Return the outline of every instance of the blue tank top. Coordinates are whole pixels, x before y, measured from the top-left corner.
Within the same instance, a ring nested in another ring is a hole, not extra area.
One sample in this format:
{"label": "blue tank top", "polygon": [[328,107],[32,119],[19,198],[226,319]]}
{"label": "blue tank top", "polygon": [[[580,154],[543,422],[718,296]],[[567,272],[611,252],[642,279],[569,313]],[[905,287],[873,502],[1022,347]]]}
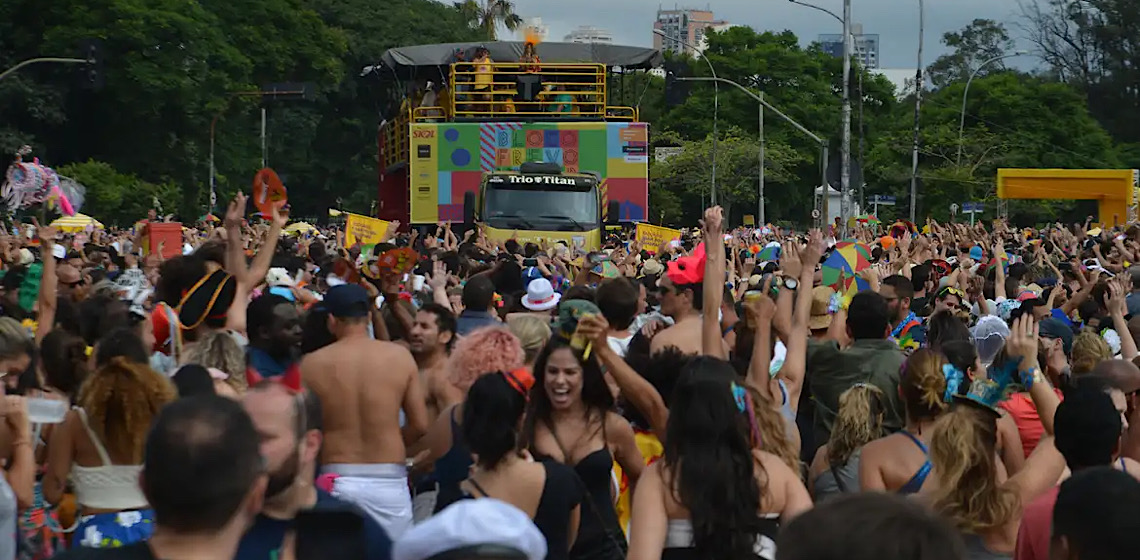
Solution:
{"label": "blue tank top", "polygon": [[904,430],[901,433],[908,437],[927,457],[924,463],[905,485],[898,489],[898,493],[905,495],[915,494],[921,489],[927,477],[932,469],[932,465],[929,459],[929,452],[925,444],[915,436],[909,432]]}

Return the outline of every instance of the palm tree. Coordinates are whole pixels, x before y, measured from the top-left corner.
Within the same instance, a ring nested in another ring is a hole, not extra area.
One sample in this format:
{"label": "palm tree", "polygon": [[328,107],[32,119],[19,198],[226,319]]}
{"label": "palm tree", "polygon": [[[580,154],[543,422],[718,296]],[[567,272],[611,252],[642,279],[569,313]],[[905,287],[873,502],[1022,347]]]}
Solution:
{"label": "palm tree", "polygon": [[501,22],[509,31],[516,31],[523,23],[522,18],[515,13],[513,1],[509,0],[465,0],[454,4],[469,24],[478,29],[485,30],[487,40],[493,41],[497,39],[497,27]]}

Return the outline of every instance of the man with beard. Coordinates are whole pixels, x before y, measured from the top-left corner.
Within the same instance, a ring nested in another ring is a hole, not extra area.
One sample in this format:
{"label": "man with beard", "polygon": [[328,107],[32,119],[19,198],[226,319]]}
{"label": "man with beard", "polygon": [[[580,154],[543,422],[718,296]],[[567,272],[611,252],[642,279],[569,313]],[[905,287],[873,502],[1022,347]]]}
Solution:
{"label": "man with beard", "polygon": [[429,423],[434,420],[440,412],[463,400],[464,396],[448,379],[447,360],[456,335],[456,319],[448,309],[436,303],[428,303],[419,309],[409,333],[409,348],[418,367],[422,386],[426,389],[426,401]]}
{"label": "man with beard", "polygon": [[[266,463],[269,478],[262,510],[239,544],[235,560],[274,560],[280,557],[287,536],[294,531],[294,521],[300,511],[344,511],[356,508],[315,487],[314,482],[317,458],[323,438],[321,430],[322,411],[319,399],[310,390],[297,392],[288,385],[298,382],[286,376],[261,382],[245,393],[243,405],[260,437],[260,452]],[[362,519],[368,560],[390,558],[391,541],[385,531],[369,516],[356,509]]]}
{"label": "man with beard", "polygon": [[890,336],[904,352],[911,352],[926,344],[926,330],[922,323],[911,309],[911,304],[914,298],[914,289],[911,280],[901,275],[893,275],[882,280],[879,292],[886,300],[890,314]]}
{"label": "man with beard", "polygon": [[[441,412],[462,401],[465,395],[449,380],[448,357],[456,336],[456,319],[449,309],[437,303],[426,303],[417,313],[409,335],[409,348],[418,366],[421,385],[425,387],[427,412],[429,423],[433,423]],[[414,480],[413,517],[417,523],[432,515],[437,494],[436,479],[433,472]],[[427,448],[426,436],[408,448],[408,456],[414,456]]]}
{"label": "man with beard", "polygon": [[247,367],[257,372],[261,377],[268,378],[282,375],[289,367],[297,363],[302,332],[301,319],[297,306],[283,297],[275,294],[267,294],[254,299],[247,307],[247,327],[250,340],[247,350]]}

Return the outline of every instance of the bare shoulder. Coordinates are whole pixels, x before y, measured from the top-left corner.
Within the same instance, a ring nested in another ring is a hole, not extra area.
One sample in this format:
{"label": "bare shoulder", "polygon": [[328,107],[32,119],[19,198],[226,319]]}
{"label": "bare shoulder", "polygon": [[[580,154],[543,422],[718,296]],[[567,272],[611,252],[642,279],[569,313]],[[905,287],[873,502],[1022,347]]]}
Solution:
{"label": "bare shoulder", "polygon": [[632,438],[634,435],[632,427],[628,420],[615,412],[609,411],[606,413],[605,420],[607,433],[617,438]]}

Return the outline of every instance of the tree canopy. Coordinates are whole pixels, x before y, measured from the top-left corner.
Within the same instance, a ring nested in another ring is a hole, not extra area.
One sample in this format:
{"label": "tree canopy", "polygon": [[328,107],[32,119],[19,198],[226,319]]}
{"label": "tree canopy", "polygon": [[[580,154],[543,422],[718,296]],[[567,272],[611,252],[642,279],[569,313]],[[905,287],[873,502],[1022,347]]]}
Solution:
{"label": "tree canopy", "polygon": [[[518,27],[522,16],[508,0],[386,0],[381,7],[365,0],[267,0],[255,4],[206,0],[189,4],[172,0],[99,0],[98,6],[72,0],[47,3],[13,0],[0,4],[0,70],[35,56],[77,56],[83,40],[100,39],[104,47],[104,88],[87,89],[76,65],[31,65],[0,81],[0,152],[8,158],[25,143],[45,162],[89,186],[87,211],[108,223],[131,223],[154,198],[189,220],[207,211],[211,138],[220,199],[247,185],[261,163],[261,108],[266,111],[266,161],[285,179],[296,214],[319,217],[330,204],[366,213],[378,194],[377,126],[410,90],[407,85],[366,70],[391,46],[483,40],[500,28]],[[1140,134],[1132,124],[1140,118],[1139,75],[1140,4],[1123,0],[1046,0],[1027,4],[1020,23],[1038,47],[1045,65],[1039,73],[1018,72],[997,61],[985,66],[971,85],[961,134],[959,128],[965,81],[982,63],[1011,52],[1010,34],[1002,24],[980,19],[942,38],[951,51],[930,65],[932,90],[926,93],[921,118],[919,214],[945,217],[950,202],[993,201],[995,172],[1000,167],[1140,168]],[[732,87],[693,82],[681,105],[666,106],[665,79],[640,72],[610,78],[610,104],[637,106],[651,130],[651,146],[680,148],[680,154],[651,165],[650,219],[673,224],[694,224],[711,181],[713,98],[719,94],[716,187],[734,222],[755,211],[758,195],[760,134],[758,102]],[[833,160],[839,159],[842,63],[814,44],[803,48],[795,34],[735,27],[708,35],[707,58],[671,57],[692,76],[709,77],[711,62],[718,76],[740,83],[826,142]],[[857,67],[851,81],[855,106],[852,157],[862,165],[866,194],[896,195],[898,216],[907,213],[914,117],[912,92],[897,92],[885,78]],[[768,217],[806,225],[821,178],[821,145],[769,110],[765,112],[766,202]],[[312,82],[316,91],[312,100],[264,100],[248,95],[268,83]],[[1027,202],[1010,208],[1028,220],[1079,213],[1075,204]]]}

